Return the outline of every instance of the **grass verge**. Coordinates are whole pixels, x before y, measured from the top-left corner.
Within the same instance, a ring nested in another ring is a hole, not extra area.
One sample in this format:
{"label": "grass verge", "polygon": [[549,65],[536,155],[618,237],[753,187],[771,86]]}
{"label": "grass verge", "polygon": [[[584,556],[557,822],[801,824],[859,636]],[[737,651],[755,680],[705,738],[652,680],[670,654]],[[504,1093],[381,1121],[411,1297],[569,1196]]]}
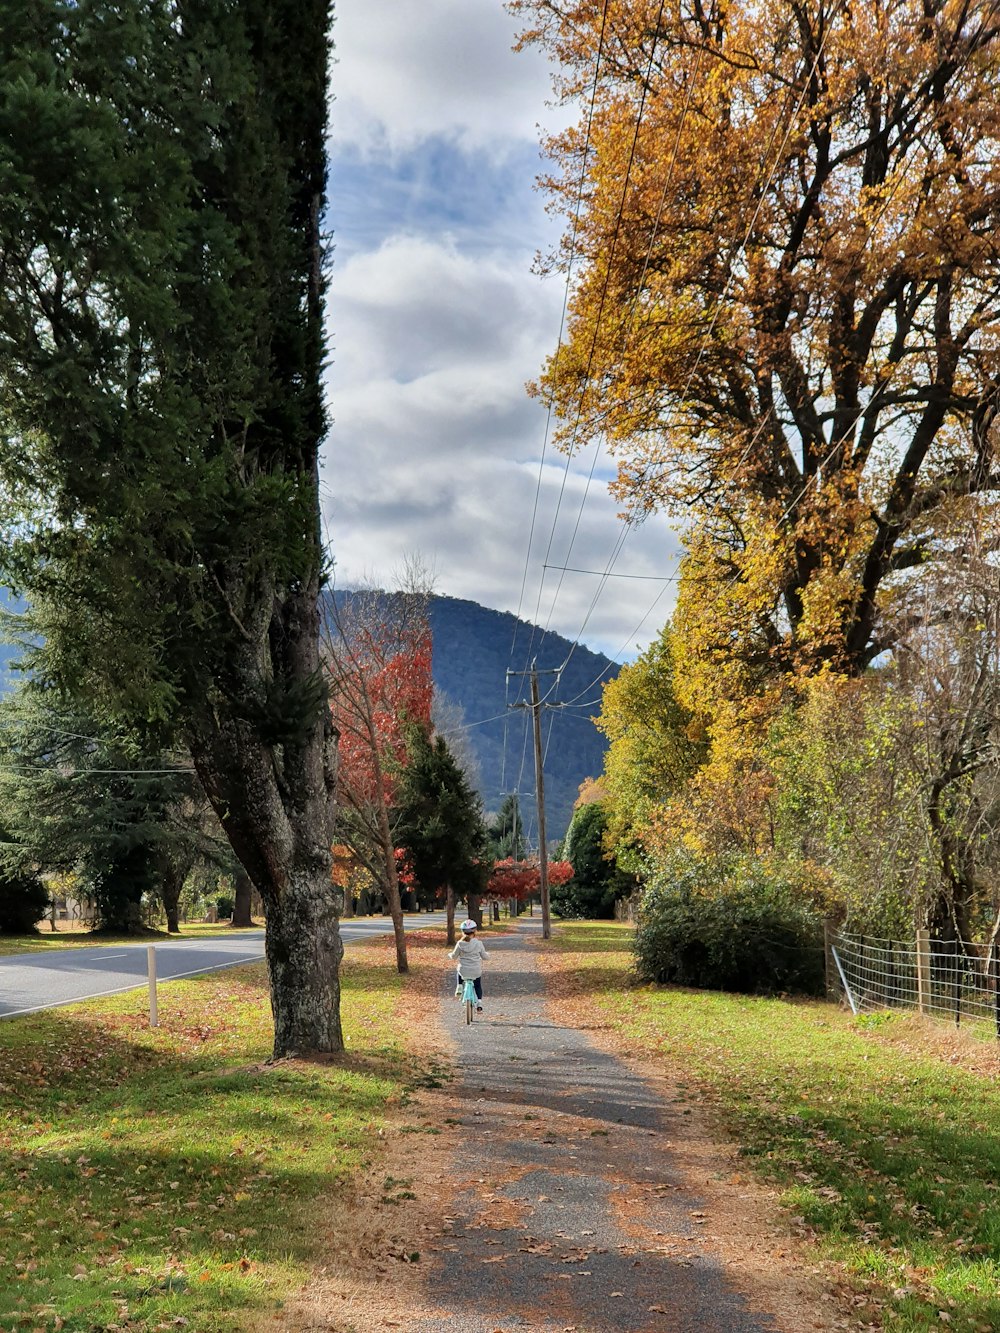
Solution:
{"label": "grass verge", "polygon": [[793,1227],[815,1238],[826,1254],[845,1266],[858,1293],[857,1313],[873,1327],[904,1333],[949,1327],[959,1333],[989,1333],[1000,1326],[1000,1062],[992,1049],[963,1044],[907,1015],[870,1015],[855,1019],[830,1004],[765,999],[637,985],[630,977],[629,927],[603,923],[559,923],[549,960],[570,1010],[609,1022],[625,1049],[673,1073],[679,1103],[707,1096],[749,1165],[782,1188]]}
{"label": "grass verge", "polygon": [[0,1330],[64,1330],[68,1333],[143,1333],[187,1327],[200,1333],[236,1333],[279,1309],[287,1294],[308,1279],[314,1262],[347,1220],[352,1186],[377,1155],[385,1126],[418,1086],[444,1075],[433,1056],[411,1057],[394,1016],[402,989],[388,947],[351,946],[343,971],[343,1018],[349,1054],[322,1064],[289,1061],[267,1066],[272,1036],[266,977],[261,963],[162,986],[157,1030],[148,1029],[142,991],[0,1022]]}

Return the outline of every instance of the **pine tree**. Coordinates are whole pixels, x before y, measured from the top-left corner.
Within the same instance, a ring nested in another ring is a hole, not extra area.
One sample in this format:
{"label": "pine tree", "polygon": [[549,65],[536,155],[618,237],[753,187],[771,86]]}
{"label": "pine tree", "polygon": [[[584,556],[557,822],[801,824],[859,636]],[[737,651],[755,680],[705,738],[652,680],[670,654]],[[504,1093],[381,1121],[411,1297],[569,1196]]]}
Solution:
{"label": "pine tree", "polygon": [[525,858],[526,850],[523,834],[523,819],[520,811],[518,795],[510,794],[505,797],[495,818],[491,821],[488,829],[489,839],[489,854],[492,861],[512,859],[519,862]]}
{"label": "pine tree", "polygon": [[430,739],[419,727],[410,727],[407,736],[408,757],[397,792],[397,839],[407,858],[414,879],[424,892],[438,894],[447,890],[450,925],[456,897],[466,897],[470,917],[477,914],[479,897],[485,888],[487,839],[480,798],[470,787],[464,773],[441,736]]}
{"label": "pine tree", "polygon": [[45,620],[32,669],[104,716],[144,728],[150,743],[183,741],[232,845],[264,900],[276,1053],[340,1050],[338,898],[330,883],[335,744],[317,652],[323,555],[319,531],[318,458],[325,425],[321,391],[323,293],[321,219],[324,201],[329,0],[35,0],[0,11],[0,404],[4,413],[0,466],[6,497],[7,574]]}

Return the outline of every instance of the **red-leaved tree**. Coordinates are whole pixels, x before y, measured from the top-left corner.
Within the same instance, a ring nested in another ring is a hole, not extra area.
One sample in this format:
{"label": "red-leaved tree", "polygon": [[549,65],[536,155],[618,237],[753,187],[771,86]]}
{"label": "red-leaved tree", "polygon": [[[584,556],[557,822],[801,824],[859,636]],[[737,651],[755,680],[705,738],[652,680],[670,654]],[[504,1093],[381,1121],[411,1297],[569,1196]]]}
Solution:
{"label": "red-leaved tree", "polygon": [[432,694],[431,638],[427,615],[427,594],[365,591],[337,595],[329,600],[325,640],[333,722],[339,733],[339,762],[337,792],[339,837],[383,889],[393,921],[398,970],[408,970],[392,812],[396,782],[406,760],[405,729],[414,724],[429,732]]}
{"label": "red-leaved tree", "polygon": [[[487,884],[485,898],[489,901],[514,900],[521,904],[540,891],[540,868],[537,861],[506,859],[495,862]],[[547,877],[550,886],[566,883],[573,876],[573,867],[569,861],[548,862]]]}

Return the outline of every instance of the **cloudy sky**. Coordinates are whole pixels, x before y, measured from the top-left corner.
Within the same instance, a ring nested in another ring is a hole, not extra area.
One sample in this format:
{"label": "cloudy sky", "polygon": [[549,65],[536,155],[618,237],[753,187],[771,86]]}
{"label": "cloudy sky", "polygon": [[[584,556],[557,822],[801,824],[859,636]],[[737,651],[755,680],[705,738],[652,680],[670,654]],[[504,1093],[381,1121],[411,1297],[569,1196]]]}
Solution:
{"label": "cloudy sky", "polygon": [[673,584],[655,581],[675,569],[677,541],[665,522],[654,520],[630,532],[612,568],[617,576],[604,582],[590,574],[544,570],[544,564],[604,572],[622,532],[608,489],[606,461],[587,449],[570,465],[546,443],[545,413],[523,388],[557,344],[564,293],[562,280],[532,274],[534,254],[551,248],[558,235],[537,191],[539,125],[551,129],[566,112],[549,106],[550,73],[538,52],[513,53],[515,25],[498,0],[337,0],[331,122],[330,218],[336,243],[330,289],[330,404],[333,421],[324,472],[325,516],[340,585],[369,579],[388,584],[407,556],[417,554],[436,572],[436,591],[514,613],[623,660],[635,655],[662,625],[673,601]]}

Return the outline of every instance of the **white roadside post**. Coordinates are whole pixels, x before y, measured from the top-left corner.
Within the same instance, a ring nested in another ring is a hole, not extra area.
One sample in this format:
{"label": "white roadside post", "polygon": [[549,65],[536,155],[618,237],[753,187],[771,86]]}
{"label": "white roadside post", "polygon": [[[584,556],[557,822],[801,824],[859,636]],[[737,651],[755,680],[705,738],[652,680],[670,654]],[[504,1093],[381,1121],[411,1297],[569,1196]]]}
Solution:
{"label": "white roadside post", "polygon": [[157,1007],[157,981],[155,951],[155,947],[151,945],[147,947],[149,999],[150,1027],[154,1028],[158,1026]]}

